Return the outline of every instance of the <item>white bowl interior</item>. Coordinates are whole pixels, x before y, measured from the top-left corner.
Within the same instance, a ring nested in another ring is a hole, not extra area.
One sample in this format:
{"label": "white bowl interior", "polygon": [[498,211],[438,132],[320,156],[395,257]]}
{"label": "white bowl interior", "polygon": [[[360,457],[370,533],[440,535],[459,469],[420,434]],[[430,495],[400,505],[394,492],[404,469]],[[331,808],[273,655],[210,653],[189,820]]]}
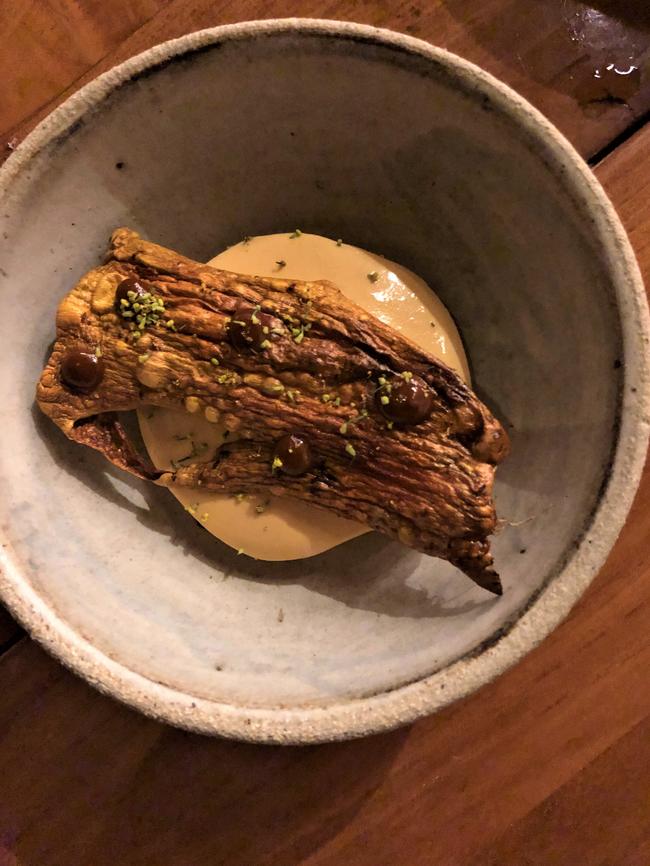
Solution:
{"label": "white bowl interior", "polygon": [[[4,339],[0,348],[3,426],[1,519],[12,554],[30,583],[62,620],[110,657],[159,684],[238,707],[321,706],[387,691],[412,683],[495,640],[557,573],[589,524],[615,445],[620,383],[620,323],[610,278],[583,208],[533,137],[503,112],[503,98],[457,77],[449,67],[370,40],[270,32],[265,36],[214,45],[155,68],[123,85],[26,166],[3,207],[0,252]],[[83,272],[98,263],[112,228],[125,224],[154,240],[202,260],[246,235],[302,228],[358,244],[403,263],[430,281],[455,316],[467,346],[477,390],[509,427],[514,453],[498,473],[497,500],[500,516],[511,522],[493,543],[506,594],[493,599],[449,566],[371,534],[311,560],[285,564],[253,563],[207,536],[165,491],[133,481],[89,451],[72,445],[33,408],[33,391],[53,332],[56,304]]]}

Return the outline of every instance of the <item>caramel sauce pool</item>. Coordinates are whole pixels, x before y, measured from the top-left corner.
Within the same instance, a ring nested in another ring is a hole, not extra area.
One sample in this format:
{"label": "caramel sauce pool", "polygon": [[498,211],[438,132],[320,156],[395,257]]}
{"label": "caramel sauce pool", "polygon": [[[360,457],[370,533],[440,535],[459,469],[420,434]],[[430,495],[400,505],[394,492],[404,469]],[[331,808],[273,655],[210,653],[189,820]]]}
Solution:
{"label": "caramel sauce pool", "polygon": [[[401,332],[458,372],[469,383],[469,370],[461,339],[451,317],[441,302],[424,281],[405,268],[359,248],[313,234],[291,235],[287,233],[255,237],[225,250],[208,262],[214,267],[239,273],[304,280],[330,280],[349,298],[377,318]],[[253,495],[237,496],[170,486],[171,492],[208,531],[238,551],[262,560],[273,561],[300,559],[320,553],[368,531],[367,527],[289,498]],[[142,435],[151,459],[158,468],[172,469],[172,461],[187,459],[191,462],[211,459],[215,450],[224,440],[224,431],[220,423],[211,423],[200,413],[144,408],[137,413]]]}

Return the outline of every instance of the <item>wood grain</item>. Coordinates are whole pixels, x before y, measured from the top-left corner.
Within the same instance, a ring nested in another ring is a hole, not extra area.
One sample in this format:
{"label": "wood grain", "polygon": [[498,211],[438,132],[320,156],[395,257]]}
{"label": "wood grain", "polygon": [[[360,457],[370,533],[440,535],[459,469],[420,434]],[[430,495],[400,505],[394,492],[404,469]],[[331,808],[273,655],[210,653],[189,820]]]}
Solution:
{"label": "wood grain", "polygon": [[[24,637],[0,657],[0,866],[322,866],[634,866],[650,865],[650,688],[650,471],[647,467],[631,516],[604,569],[566,622],[519,665],[472,697],[409,728],[357,742],[296,749],[258,747],[202,738],[159,725],[96,693]],[[46,71],[32,102],[0,96],[0,128],[8,130],[7,118],[20,114],[23,132],[40,112],[43,98],[56,101],[74,75],[89,76],[161,38],[224,20],[294,12],[355,18],[411,31],[456,48],[516,84],[548,112],[587,154],[606,146],[634,117],[623,105],[597,106],[599,117],[584,111],[569,86],[572,65],[560,27],[560,8],[578,8],[550,0],[542,12],[536,0],[413,3],[269,2],[212,3],[207,0],[170,0],[149,14],[151,4],[135,2],[119,21],[123,2],[112,2],[110,14],[96,2],[6,2],[0,8],[0,34],[23,13],[39,52],[29,58],[4,39],[0,68],[8,79],[40,65]],[[650,127],[646,127],[602,161],[597,172],[623,216],[646,277],[650,279]],[[593,9],[626,14],[626,34],[648,24],[648,7],[594,2]],[[60,22],[63,8],[83,23],[77,33]],[[58,67],[57,50],[78,39],[65,63]],[[15,634],[0,617],[0,647]],[[638,112],[647,110],[640,90]]]}
{"label": "wood grain", "polygon": [[[562,856],[567,863],[582,863],[586,851],[595,853],[589,860],[589,864],[629,864],[632,857],[650,842],[650,790],[647,777],[648,765],[638,758],[647,752],[647,744],[650,738],[650,719],[646,718],[572,779],[556,794],[552,795],[526,817],[507,830],[503,837],[475,860],[475,866],[501,866],[505,863],[554,863],[558,850],[558,839],[562,840]],[[618,782],[614,797],[611,791],[613,766],[617,769]]]}
{"label": "wood grain", "polygon": [[141,26],[164,6],[164,0],[111,0],[111,15],[106,15],[106,4],[100,0],[84,0],[80,2],[29,0],[0,3],[0,30],[3,48],[0,54],[0,78],[4,83],[0,105],[3,132],[19,123],[61,92],[104,57],[117,45]]}
{"label": "wood grain", "polygon": [[[0,66],[1,80],[15,83],[15,87],[4,88],[0,97],[0,138],[16,143],[62,99],[101,72],[156,43],[193,30],[247,19],[297,16],[335,18],[401,30],[447,48],[483,66],[519,90],[551,118],[587,158],[596,154],[650,109],[650,75],[646,75],[650,42],[650,14],[646,0],[595,0],[588,6],[576,0],[391,0],[266,0],[111,0],[110,6],[97,0],[5,0],[0,6],[0,33],[3,38]],[[626,77],[606,68],[613,63],[621,72],[634,65],[639,68]]]}

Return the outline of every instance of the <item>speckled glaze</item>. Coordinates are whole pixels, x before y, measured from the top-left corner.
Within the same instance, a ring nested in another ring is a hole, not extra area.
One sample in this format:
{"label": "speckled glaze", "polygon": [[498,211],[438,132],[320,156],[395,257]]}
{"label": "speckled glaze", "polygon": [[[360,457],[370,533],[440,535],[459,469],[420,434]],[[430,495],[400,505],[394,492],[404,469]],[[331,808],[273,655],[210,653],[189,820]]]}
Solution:
{"label": "speckled glaze", "polygon": [[[561,620],[597,573],[626,518],[642,469],[648,438],[648,314],[642,283],[627,239],[604,192],[568,142],[524,100],[483,71],[453,55],[412,38],[357,25],[294,19],[249,23],[199,32],[154,48],[105,74],[76,94],[38,126],[0,170],[1,217],[0,264],[4,338],[0,350],[3,445],[1,452],[1,597],[37,640],[98,688],[156,717],[188,729],[263,742],[300,743],[353,737],[391,728],[436,710],[492,679],[544,638]],[[479,394],[510,427],[514,454],[498,473],[497,505],[507,525],[493,545],[506,593],[494,600],[446,565],[371,534],[303,563],[268,564],[239,557],[201,531],[164,490],[138,483],[62,437],[33,407],[33,388],[53,333],[56,304],[79,276],[103,255],[110,229],[123,224],[200,260],[244,236],[300,227],[375,250],[412,268],[434,286],[460,324]]]}

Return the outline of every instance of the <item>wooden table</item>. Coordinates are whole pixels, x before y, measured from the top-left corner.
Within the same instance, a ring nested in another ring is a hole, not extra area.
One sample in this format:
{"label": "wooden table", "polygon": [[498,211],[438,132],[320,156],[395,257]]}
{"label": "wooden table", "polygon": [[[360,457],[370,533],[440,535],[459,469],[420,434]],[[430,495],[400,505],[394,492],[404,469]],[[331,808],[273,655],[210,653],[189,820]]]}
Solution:
{"label": "wooden table", "polygon": [[[398,731],[362,741],[305,748],[258,747],[194,736],[150,721],[100,695],[53,661],[0,611],[0,866],[394,866],[649,866],[650,853],[650,473],[646,472],[633,512],[605,568],[567,621],[536,651],[492,685],[434,717]],[[645,74],[650,51],[650,5],[647,0],[591,0],[592,8],[570,0],[284,0],[2,0],[0,7],[0,139],[10,148],[60,100],[105,69],[156,42],[202,27],[251,18],[296,15],[356,20],[405,31],[460,53],[505,79],[545,112],[588,159],[620,211],[647,276],[650,269],[650,76]]]}

